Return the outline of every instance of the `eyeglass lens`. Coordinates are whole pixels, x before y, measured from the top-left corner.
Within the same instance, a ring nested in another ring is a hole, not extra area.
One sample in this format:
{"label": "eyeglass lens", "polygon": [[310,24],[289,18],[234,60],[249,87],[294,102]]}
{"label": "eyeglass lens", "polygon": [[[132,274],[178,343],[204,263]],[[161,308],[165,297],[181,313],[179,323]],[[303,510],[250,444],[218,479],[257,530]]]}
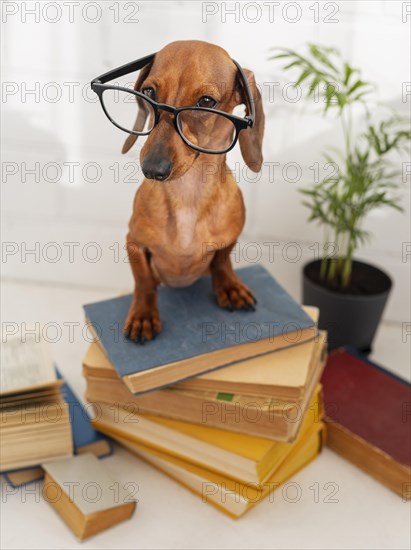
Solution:
{"label": "eyeglass lens", "polygon": [[[232,121],[220,114],[206,111],[186,109],[177,114],[177,124],[180,131],[189,144],[211,152],[223,151],[230,148],[235,138],[235,127]],[[104,107],[111,120],[118,126],[128,132],[140,134],[147,134],[153,129],[155,122],[155,110],[151,103],[143,98],[119,89],[105,89],[102,98]]]}

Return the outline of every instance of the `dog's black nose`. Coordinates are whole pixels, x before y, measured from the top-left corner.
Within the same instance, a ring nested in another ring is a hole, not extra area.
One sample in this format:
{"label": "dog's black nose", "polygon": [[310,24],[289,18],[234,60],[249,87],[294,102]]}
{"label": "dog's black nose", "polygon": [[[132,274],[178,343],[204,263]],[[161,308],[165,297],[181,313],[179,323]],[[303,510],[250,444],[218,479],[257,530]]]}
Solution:
{"label": "dog's black nose", "polygon": [[170,175],[172,167],[171,162],[167,159],[162,158],[162,159],[146,157],[142,163],[142,169],[143,173],[146,178],[151,179],[162,181],[166,179]]}

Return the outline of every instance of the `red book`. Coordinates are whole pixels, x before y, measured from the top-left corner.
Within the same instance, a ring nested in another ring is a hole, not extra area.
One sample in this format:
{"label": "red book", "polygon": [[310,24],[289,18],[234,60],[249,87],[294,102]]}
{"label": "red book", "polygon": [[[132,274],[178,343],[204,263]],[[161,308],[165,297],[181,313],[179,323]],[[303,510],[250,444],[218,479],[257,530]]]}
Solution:
{"label": "red book", "polygon": [[329,447],[402,496],[404,500],[411,498],[411,385],[350,348],[342,348],[330,353],[322,378]]}

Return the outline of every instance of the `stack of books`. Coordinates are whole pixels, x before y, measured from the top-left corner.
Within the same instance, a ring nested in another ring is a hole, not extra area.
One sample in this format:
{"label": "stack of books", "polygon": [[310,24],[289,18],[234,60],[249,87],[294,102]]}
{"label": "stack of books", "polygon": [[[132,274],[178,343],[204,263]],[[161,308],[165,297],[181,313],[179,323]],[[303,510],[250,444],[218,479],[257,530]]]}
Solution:
{"label": "stack of books", "polygon": [[[112,453],[112,442],[92,427],[86,408],[82,405],[52,362],[48,348],[39,330],[29,334],[21,333],[13,337],[2,333],[1,355],[2,359],[0,405],[1,412],[0,427],[0,471],[14,488],[45,478],[41,494],[51,504],[77,536],[82,540],[131,517],[136,505],[135,499],[126,491],[119,484],[97,460]],[[98,498],[90,501],[84,489],[90,484],[95,484],[99,492]]]}
{"label": "stack of books", "polygon": [[95,427],[232,517],[239,517],[316,457],[321,449],[324,438],[322,391],[319,383],[326,358],[326,334],[317,330],[318,309],[299,306],[262,267],[254,266],[239,270],[238,275],[255,293],[258,305],[255,312],[238,311],[230,312],[218,308],[213,297],[210,278],[205,276],[190,287],[182,289],[160,288],[158,297],[163,329],[156,339],[142,346],[123,338],[121,331],[132,297],[124,296],[85,306],[86,319],[96,336],[84,359],[83,371],[87,381],[86,399],[95,406]]}
{"label": "stack of books", "polygon": [[0,404],[1,411],[0,430],[0,472],[37,465],[47,460],[62,458],[72,455],[73,447],[69,408],[61,393],[62,380],[58,379],[46,346],[38,334],[24,335],[24,344],[20,336],[10,337],[2,342],[2,358]]}

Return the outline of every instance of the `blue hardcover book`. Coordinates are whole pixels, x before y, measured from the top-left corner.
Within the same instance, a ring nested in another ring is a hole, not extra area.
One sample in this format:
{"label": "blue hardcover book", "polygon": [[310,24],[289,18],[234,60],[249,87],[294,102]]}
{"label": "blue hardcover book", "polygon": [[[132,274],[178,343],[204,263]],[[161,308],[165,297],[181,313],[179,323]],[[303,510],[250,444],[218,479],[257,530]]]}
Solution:
{"label": "blue hardcover book", "polygon": [[84,306],[86,317],[95,336],[111,363],[132,393],[136,394],[161,388],[244,359],[305,342],[317,336],[315,323],[262,266],[254,266],[239,269],[237,273],[244,283],[253,291],[258,303],[255,311],[230,311],[222,309],[217,305],[209,276],[203,277],[187,288],[175,288],[159,287],[158,292],[158,302],[163,331],[154,340],[143,345],[131,341],[124,336],[122,331],[132,300],[132,294],[90,304]]}
{"label": "blue hardcover book", "polygon": [[[112,454],[113,450],[112,442],[105,436],[94,429],[90,422],[90,418],[85,408],[73,392],[67,382],[63,383],[60,389],[62,395],[69,407],[69,411],[72,428],[73,443],[75,454],[90,452],[101,458]],[[39,466],[10,471],[4,474],[8,482],[14,487],[18,487],[44,478],[44,470]],[[56,371],[59,379],[63,378],[57,368]]]}

